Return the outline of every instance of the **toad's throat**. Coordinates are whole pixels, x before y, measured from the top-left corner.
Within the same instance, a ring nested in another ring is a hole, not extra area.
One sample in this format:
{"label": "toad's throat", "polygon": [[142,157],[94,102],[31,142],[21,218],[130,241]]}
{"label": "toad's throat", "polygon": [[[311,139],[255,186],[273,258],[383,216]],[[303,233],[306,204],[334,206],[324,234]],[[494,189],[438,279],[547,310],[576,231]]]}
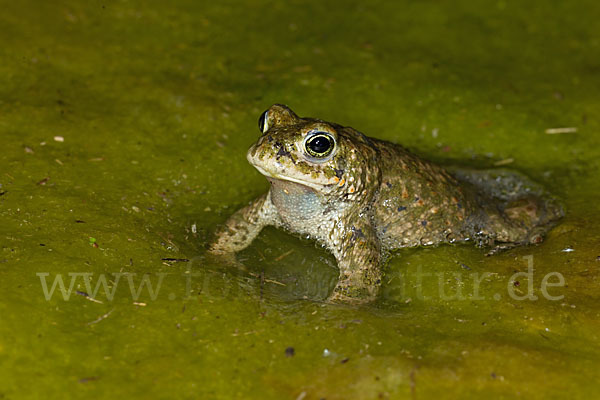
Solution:
{"label": "toad's throat", "polygon": [[[327,203],[326,199],[315,190],[303,184],[290,181],[268,177],[267,178],[271,184],[271,200],[277,209],[282,219],[291,227],[301,232],[305,231],[306,221],[314,220],[313,224],[318,224],[322,218],[324,210],[326,209]],[[293,215],[293,219],[288,217]]]}

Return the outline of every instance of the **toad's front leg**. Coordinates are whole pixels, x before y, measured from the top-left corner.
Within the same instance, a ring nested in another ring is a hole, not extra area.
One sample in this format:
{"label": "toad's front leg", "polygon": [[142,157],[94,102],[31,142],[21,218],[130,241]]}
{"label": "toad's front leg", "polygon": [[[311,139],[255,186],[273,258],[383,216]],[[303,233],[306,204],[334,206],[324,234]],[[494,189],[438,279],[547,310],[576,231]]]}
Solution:
{"label": "toad's front leg", "polygon": [[343,235],[341,244],[335,253],[340,273],[338,282],[329,300],[334,302],[363,303],[373,301],[376,297],[381,286],[382,272],[380,264],[381,258],[381,252],[380,245],[374,230],[368,222],[359,222],[347,227]]}
{"label": "toad's front leg", "polygon": [[231,216],[221,228],[217,230],[215,240],[209,248],[211,254],[233,258],[234,253],[242,250],[248,246],[266,225],[276,224],[278,217],[277,212],[271,201],[270,192],[259,197],[247,206],[239,210]]}

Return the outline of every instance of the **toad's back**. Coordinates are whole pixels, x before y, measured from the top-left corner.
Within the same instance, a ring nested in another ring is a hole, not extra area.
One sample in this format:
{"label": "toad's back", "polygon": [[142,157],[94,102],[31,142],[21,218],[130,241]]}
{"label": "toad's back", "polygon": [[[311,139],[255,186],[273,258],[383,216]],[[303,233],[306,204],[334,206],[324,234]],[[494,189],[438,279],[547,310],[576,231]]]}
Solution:
{"label": "toad's back", "polygon": [[378,150],[381,173],[381,184],[373,205],[373,218],[384,248],[390,250],[395,248],[472,240],[484,246],[500,242],[518,244],[539,241],[549,222],[560,218],[563,213],[559,204],[538,185],[516,172],[498,169],[488,170],[446,169],[417,157],[398,145],[373,139],[373,144]]}

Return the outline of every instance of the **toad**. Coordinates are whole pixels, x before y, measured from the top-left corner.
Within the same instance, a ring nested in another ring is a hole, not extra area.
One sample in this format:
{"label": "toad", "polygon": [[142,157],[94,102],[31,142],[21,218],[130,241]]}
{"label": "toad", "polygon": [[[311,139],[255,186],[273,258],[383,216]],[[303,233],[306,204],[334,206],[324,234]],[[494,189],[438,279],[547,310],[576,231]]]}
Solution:
{"label": "toad", "polygon": [[218,231],[209,251],[217,255],[231,255],[247,247],[267,224],[316,240],[333,254],[339,267],[339,279],[329,299],[333,301],[368,302],[376,297],[382,281],[382,262],[392,250],[408,247],[470,242],[496,250],[521,245],[540,243],[548,229],[564,214],[560,204],[540,186],[519,173],[503,169],[481,170],[446,168],[418,157],[400,145],[368,137],[354,129],[317,119],[299,117],[287,106],[275,104],[262,114],[259,120],[260,138],[247,152],[247,159],[270,183],[270,190],[232,215]]}

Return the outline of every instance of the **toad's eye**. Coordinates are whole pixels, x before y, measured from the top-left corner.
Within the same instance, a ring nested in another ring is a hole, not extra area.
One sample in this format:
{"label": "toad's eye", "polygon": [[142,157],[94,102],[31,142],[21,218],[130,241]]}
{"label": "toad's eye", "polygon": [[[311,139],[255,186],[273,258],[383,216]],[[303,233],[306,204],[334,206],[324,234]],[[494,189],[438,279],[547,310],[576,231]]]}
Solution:
{"label": "toad's eye", "polygon": [[308,137],[305,142],[305,149],[308,154],[314,157],[318,158],[322,158],[326,157],[331,154],[333,150],[335,145],[335,141],[331,135],[322,132],[318,132]]}
{"label": "toad's eye", "polygon": [[259,118],[258,122],[259,130],[263,133],[264,133],[268,130],[269,126],[268,121],[268,111],[264,111]]}

